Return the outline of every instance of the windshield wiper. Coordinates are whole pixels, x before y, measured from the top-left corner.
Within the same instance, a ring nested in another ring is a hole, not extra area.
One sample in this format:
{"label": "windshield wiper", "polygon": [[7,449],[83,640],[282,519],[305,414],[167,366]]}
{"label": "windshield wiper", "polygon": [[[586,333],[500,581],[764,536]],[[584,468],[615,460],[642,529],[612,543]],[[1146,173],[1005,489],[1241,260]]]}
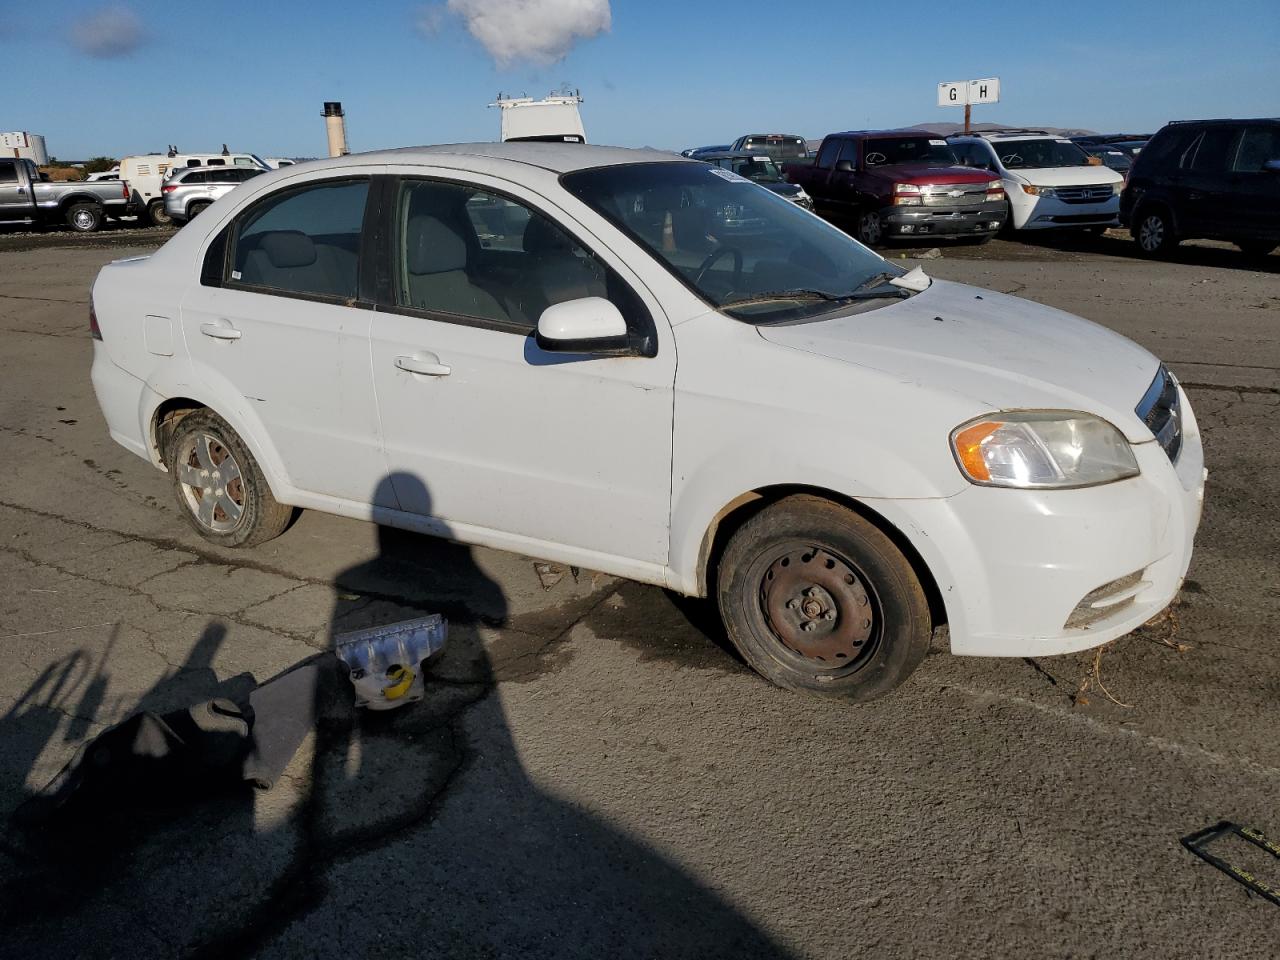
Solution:
{"label": "windshield wiper", "polygon": [[854,292],[857,293],[874,289],[878,289],[886,285],[893,279],[897,278],[900,274],[893,272],[885,271],[873,275],[856,287]]}
{"label": "windshield wiper", "polygon": [[[816,289],[800,289],[764,292],[726,300],[720,304],[721,308],[737,307],[783,300],[818,300],[839,303],[889,297],[903,298],[910,295],[907,290],[887,285],[887,279],[883,284],[879,283],[874,287],[866,288],[866,282],[851,293],[838,295]],[[896,276],[896,274],[885,274],[886,279]]]}

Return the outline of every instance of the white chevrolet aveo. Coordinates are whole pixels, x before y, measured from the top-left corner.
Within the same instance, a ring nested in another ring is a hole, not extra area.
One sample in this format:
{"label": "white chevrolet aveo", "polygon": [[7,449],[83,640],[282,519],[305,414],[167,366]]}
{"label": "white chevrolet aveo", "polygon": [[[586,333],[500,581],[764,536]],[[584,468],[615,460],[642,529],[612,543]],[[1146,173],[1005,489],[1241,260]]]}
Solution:
{"label": "white chevrolet aveo", "polygon": [[781,686],[860,701],[886,692],[911,674],[944,621],[954,654],[1040,656],[1094,647],[1132,630],[1173,600],[1188,566],[1205,486],[1201,439],[1186,396],[1158,359],[1125,338],[1077,317],[999,293],[907,273],[796,205],[728,171],[666,154],[579,145],[521,142],[407,149],[308,163],[257,177],[215,204],[152,256],[107,265],[93,286],[94,386],[113,438],[170,475],[180,509],[200,534],[221,546],[250,546],[281,534],[296,508],[311,508],[604,571],[696,596],[715,595],[729,637],[754,669]]}

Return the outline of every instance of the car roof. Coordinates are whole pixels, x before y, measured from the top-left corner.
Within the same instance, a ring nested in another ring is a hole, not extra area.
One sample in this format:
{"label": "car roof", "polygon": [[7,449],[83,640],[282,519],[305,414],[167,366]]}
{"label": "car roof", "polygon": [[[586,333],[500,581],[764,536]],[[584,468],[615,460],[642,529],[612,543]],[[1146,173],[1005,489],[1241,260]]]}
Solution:
{"label": "car roof", "polygon": [[623,148],[574,143],[519,141],[511,142],[465,143],[408,147],[356,154],[292,165],[294,169],[302,167],[312,170],[346,166],[355,161],[363,164],[438,165],[443,161],[473,158],[524,164],[559,174],[600,167],[642,163],[673,162],[693,162],[676,153],[647,148]]}
{"label": "car roof", "polygon": [[781,139],[806,140],[803,136],[797,134],[783,133],[750,133],[738,138],[739,140],[758,139]]}
{"label": "car roof", "polygon": [[968,134],[953,134],[947,139],[979,139],[994,142],[998,141],[1003,142],[1049,139],[1070,139],[1061,134],[1044,131],[1020,130],[1014,131],[978,131]]}
{"label": "car roof", "polygon": [[892,130],[881,129],[877,130],[850,130],[828,135],[838,137],[858,137],[868,139],[885,139],[900,138],[906,136],[922,137],[932,139],[944,139],[943,135],[932,131],[913,129],[904,129]]}
{"label": "car roof", "polygon": [[[755,159],[762,156],[761,152],[754,150],[747,150],[731,150],[707,152],[701,154],[696,158],[700,160],[737,159]],[[766,159],[773,159],[768,157],[764,155]]]}

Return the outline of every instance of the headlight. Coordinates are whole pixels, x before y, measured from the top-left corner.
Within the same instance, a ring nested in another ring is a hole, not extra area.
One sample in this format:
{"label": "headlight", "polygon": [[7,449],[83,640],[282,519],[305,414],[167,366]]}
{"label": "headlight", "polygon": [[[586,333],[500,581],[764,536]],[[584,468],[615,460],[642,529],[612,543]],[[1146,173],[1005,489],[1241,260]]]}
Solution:
{"label": "headlight", "polygon": [[1051,187],[1043,187],[1032,184],[1024,184],[1020,186],[1024,193],[1035,196],[1051,197],[1055,196],[1055,190]]}
{"label": "headlight", "polygon": [[992,180],[988,182],[986,189],[989,191],[1002,190],[1003,188],[1003,180]]}
{"label": "headlight", "polygon": [[1139,469],[1129,443],[1113,425],[1088,413],[1067,411],[1032,411],[995,414],[970,421],[956,428],[950,437],[953,454],[964,475],[975,484],[1020,488],[1056,488],[1098,485],[1138,475]]}
{"label": "headlight", "polygon": [[894,194],[913,194],[917,195],[921,193],[922,189],[919,185],[906,183],[894,183]]}
{"label": "headlight", "polygon": [[1124,184],[1123,179],[1121,182],[1117,182],[1113,184],[1113,195],[1119,195],[1123,192]]}

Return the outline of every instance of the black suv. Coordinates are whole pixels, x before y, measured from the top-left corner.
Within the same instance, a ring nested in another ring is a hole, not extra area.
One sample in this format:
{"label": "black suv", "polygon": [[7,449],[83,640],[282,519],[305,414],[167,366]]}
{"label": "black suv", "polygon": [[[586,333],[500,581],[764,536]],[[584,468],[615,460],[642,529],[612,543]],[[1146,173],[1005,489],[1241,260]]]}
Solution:
{"label": "black suv", "polygon": [[1215,239],[1233,242],[1249,255],[1262,256],[1280,245],[1280,119],[1186,121],[1170,123],[1159,131],[1136,157],[1121,199],[1120,216],[1145,254],[1165,255],[1184,239]]}

